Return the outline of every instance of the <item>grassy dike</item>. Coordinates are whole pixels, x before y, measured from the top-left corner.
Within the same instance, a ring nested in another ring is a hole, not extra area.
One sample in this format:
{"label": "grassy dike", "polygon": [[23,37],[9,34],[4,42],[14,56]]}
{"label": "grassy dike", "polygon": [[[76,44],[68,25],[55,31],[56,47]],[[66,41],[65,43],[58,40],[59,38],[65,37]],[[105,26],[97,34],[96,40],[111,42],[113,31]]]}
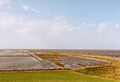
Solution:
{"label": "grassy dike", "polygon": [[54,71],[45,71],[29,72],[12,72],[0,73],[0,82],[116,82],[112,80],[110,80],[104,79],[96,77],[91,77],[91,76],[79,73],[76,72],[71,70],[61,70],[57,71],[58,70]]}

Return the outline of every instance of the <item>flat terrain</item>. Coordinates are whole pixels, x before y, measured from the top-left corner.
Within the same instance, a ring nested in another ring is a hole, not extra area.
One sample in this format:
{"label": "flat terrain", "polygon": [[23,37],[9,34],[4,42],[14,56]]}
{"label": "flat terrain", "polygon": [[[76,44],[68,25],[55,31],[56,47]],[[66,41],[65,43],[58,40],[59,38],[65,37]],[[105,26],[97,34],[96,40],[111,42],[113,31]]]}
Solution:
{"label": "flat terrain", "polygon": [[83,54],[93,56],[101,56],[106,57],[111,59],[120,60],[120,50],[88,50],[74,49],[45,49],[47,50],[44,49],[41,51],[45,50],[44,51],[48,50],[46,51],[60,52],[68,53],[79,54]]}
{"label": "flat terrain", "polygon": [[37,61],[32,57],[0,57],[0,70],[4,70],[17,69],[28,69],[37,68],[37,65],[39,65],[39,62]]}
{"label": "flat terrain", "polygon": [[83,66],[93,66],[100,65],[109,64],[109,62],[101,61],[93,59],[83,58],[71,56],[61,54],[57,54],[52,52],[51,53],[46,51],[36,50],[1,50],[0,53],[0,70],[14,70],[29,69],[41,69],[56,68],[71,68],[69,69],[76,68],[81,68]]}
{"label": "flat terrain", "polygon": [[[17,49],[19,50],[0,50],[0,72],[1,70],[0,77],[0,82],[41,82],[41,81],[56,82],[56,81],[61,80],[65,82],[68,81],[74,82],[74,80],[78,82],[103,82],[113,82],[113,80],[106,80],[109,79],[120,80],[120,64],[118,61],[118,60],[109,59],[109,57],[112,58],[110,57],[115,58],[113,57],[119,58],[119,51],[115,51],[95,50],[69,50],[61,49],[63,50],[49,49],[37,49],[29,50],[21,49],[23,50]],[[53,69],[50,71],[43,71],[43,69]],[[36,69],[42,69],[42,71],[33,71]],[[52,71],[58,69],[59,69],[61,68],[63,69],[62,70]],[[24,70],[31,70],[25,72]],[[64,69],[66,69],[66,68],[70,70],[63,70]],[[23,70],[22,72],[17,72],[20,71]],[[102,79],[102,78],[106,78],[107,79]],[[104,57],[107,56],[107,58]],[[13,70],[12,71],[12,72],[9,71]],[[98,56],[97,54],[98,52]],[[114,54],[115,52],[115,56]]]}
{"label": "flat terrain", "polygon": [[98,78],[93,77],[86,75],[82,75],[84,74],[77,73],[73,71],[66,71],[62,70],[64,71],[47,71],[31,72],[21,72],[5,73],[0,73],[0,82],[114,82],[113,80],[109,80]]}
{"label": "flat terrain", "polygon": [[0,53],[0,70],[12,70],[17,69],[15,70],[27,69],[40,68],[40,64],[39,61],[38,61],[32,57],[27,53],[22,50],[1,50]]}
{"label": "flat terrain", "polygon": [[91,55],[104,56],[111,56],[120,57],[120,50],[88,50],[74,49],[45,49],[49,51],[62,52],[71,53],[78,54],[82,54]]}

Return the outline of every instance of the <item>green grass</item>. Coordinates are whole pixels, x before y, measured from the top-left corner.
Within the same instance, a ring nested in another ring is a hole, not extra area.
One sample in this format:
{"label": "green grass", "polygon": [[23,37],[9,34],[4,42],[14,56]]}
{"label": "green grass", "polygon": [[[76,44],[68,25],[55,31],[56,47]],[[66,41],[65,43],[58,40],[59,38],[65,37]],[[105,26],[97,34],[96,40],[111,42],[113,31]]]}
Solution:
{"label": "green grass", "polygon": [[0,82],[115,82],[112,80],[108,80],[99,78],[93,77],[86,75],[82,74],[72,71],[40,71],[38,72],[12,72],[4,73],[0,73]]}
{"label": "green grass", "polygon": [[82,69],[78,70],[75,71],[86,74],[99,76],[102,75],[114,73],[116,68],[118,68],[112,65],[103,65],[101,66],[96,66],[86,67]]}

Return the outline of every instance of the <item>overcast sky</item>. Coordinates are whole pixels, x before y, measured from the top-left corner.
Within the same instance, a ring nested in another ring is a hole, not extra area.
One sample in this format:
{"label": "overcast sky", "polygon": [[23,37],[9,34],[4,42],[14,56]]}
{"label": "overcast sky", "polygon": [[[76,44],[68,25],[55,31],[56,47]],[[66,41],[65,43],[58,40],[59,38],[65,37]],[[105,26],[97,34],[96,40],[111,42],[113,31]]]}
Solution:
{"label": "overcast sky", "polygon": [[53,48],[62,49],[120,49],[120,0],[0,0],[0,48],[28,48],[55,49]]}

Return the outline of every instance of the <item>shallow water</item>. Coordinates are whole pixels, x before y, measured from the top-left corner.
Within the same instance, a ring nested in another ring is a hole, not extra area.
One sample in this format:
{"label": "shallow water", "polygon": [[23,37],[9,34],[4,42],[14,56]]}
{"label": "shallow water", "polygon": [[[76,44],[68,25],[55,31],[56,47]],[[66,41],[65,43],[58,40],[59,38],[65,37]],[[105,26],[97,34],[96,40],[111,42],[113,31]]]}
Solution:
{"label": "shallow water", "polygon": [[[30,52],[26,50],[26,52],[24,52],[20,50],[14,51],[16,50],[7,50],[0,52],[0,56],[3,56],[1,57],[0,58],[0,70],[4,70],[19,69],[38,69],[53,68],[64,68],[57,65],[53,63],[55,62],[59,62],[59,63],[64,65],[65,68],[81,68],[81,66],[80,65],[76,65],[75,63],[79,63],[84,65],[87,66],[93,66],[98,65],[109,64],[108,62],[100,61],[91,59],[83,58],[74,57],[68,56],[61,56],[57,59],[54,60],[56,61],[51,61],[47,59],[43,59],[39,57],[33,53]],[[40,60],[41,61],[39,61],[32,57],[16,57],[13,55],[29,55],[27,54],[32,54],[32,56],[33,56]],[[10,55],[13,57],[7,57],[4,55]],[[45,54],[44,56],[46,56]],[[6,57],[3,57],[4,56]]]}

